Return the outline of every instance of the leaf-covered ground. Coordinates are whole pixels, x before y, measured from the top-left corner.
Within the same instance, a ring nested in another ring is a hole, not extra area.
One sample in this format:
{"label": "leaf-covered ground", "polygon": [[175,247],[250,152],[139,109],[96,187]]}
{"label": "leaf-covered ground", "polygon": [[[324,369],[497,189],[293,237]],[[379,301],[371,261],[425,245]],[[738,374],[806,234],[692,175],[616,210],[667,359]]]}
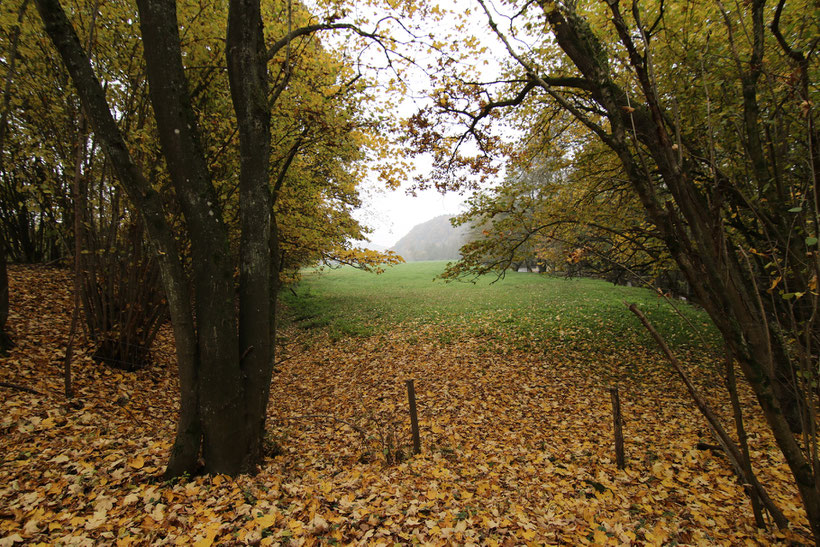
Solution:
{"label": "leaf-covered ground", "polygon": [[[529,544],[742,545],[808,543],[799,500],[747,392],[744,398],[756,469],[796,529],[779,532],[755,530],[747,499],[720,453],[696,448],[699,441],[711,442],[706,426],[663,361],[649,348],[554,342],[542,352],[524,351],[491,333],[442,334],[439,326],[408,324],[361,337],[331,337],[324,331],[289,330],[286,357],[275,375],[270,406],[271,443],[281,447],[256,477],[201,476],[163,482],[157,480],[173,436],[176,394],[170,335],[164,332],[155,348],[156,366],[128,375],[92,363],[90,346],[83,346],[75,361],[76,401],[69,404],[63,397],[61,364],[70,320],[69,276],[61,270],[12,266],[10,331],[18,346],[0,362],[0,381],[36,389],[40,395],[0,386],[0,544],[172,544],[176,545],[291,544],[433,544],[522,545]],[[618,377],[624,414],[628,469],[619,472],[614,462],[608,385]],[[720,378],[703,356],[687,355],[690,366],[697,362],[699,383],[729,424]],[[410,458],[405,380],[414,378],[421,423],[422,454]]]}

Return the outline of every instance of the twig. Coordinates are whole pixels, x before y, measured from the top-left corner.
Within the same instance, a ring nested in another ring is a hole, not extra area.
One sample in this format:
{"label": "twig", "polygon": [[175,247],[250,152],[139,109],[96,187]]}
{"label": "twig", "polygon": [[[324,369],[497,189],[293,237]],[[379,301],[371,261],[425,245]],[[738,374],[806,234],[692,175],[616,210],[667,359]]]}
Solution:
{"label": "twig", "polygon": [[736,474],[740,477],[756,491],[761,501],[769,512],[777,526],[782,529],[788,526],[788,521],[753,473],[747,474],[746,468],[742,465],[743,457],[738,447],[722,426],[719,420],[707,402],[699,393],[689,377],[662,337],[635,304],[624,303],[630,311],[635,314],[654,339],[677,373],[684,383],[690,395],[698,408],[706,419],[718,442],[722,447]]}
{"label": "twig", "polygon": [[16,384],[5,382],[0,381],[0,386],[8,388],[26,392],[38,395],[42,395],[44,394],[32,388]]}
{"label": "twig", "polygon": [[292,359],[300,356],[307,352],[306,351],[302,351],[302,352],[297,353],[284,357],[273,364],[274,368]]}

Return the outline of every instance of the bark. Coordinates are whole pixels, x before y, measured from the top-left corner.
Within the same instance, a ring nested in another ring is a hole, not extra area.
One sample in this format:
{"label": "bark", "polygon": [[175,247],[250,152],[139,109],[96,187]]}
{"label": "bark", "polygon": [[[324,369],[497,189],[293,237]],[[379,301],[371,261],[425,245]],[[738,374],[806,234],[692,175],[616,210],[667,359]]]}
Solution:
{"label": "bark", "polygon": [[252,471],[261,459],[273,358],[270,338],[272,333],[271,294],[271,215],[272,205],[269,186],[270,136],[270,114],[267,97],[268,85],[266,52],[259,0],[231,0],[226,41],[226,52],[232,101],[237,117],[240,142],[240,228],[239,348],[242,356],[243,385],[246,405],[245,412],[248,431],[246,458],[242,465],[243,470]]}
{"label": "bark", "polygon": [[58,0],[37,0],[36,5],[44,24],[46,31],[64,63],[76,88],[86,116],[117,175],[118,180],[141,215],[153,244],[156,248],[174,327],[181,395],[181,412],[177,427],[177,435],[166,472],[172,475],[195,471],[199,454],[200,425],[198,413],[197,360],[196,339],[190,305],[190,289],[182,267],[175,237],[165,217],[159,194],[148,183],[141,170],[134,162],[107,105],[104,92],[93,71],[81,44],[63,9]]}
{"label": "bark", "polygon": [[243,470],[249,428],[244,421],[244,398],[240,369],[234,297],[233,270],[227,233],[201,145],[195,113],[192,108],[183,66],[175,2],[171,0],[139,0],[138,5],[151,101],[154,109],[162,150],[186,223],[191,243],[193,285],[196,296],[197,340],[199,363],[199,406],[203,435],[203,450],[206,471],[234,475]]}

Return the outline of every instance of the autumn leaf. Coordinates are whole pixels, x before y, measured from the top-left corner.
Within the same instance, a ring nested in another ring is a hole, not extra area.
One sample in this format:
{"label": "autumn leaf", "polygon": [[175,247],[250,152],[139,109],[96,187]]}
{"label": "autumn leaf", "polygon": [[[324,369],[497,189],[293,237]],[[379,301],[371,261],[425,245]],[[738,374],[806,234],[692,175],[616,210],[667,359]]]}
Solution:
{"label": "autumn leaf", "polygon": [[278,515],[275,513],[269,513],[265,515],[254,519],[255,524],[259,526],[262,530],[270,527],[276,523]]}
{"label": "autumn leaf", "polygon": [[767,292],[771,293],[778,285],[782,280],[782,276],[779,276],[773,280],[770,286],[767,290]]}

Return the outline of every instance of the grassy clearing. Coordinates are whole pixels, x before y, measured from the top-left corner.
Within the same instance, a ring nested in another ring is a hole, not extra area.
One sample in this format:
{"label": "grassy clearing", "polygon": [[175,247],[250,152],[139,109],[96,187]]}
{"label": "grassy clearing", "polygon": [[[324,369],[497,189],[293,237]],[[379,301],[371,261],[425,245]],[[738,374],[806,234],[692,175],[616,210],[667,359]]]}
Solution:
{"label": "grassy clearing", "polygon": [[416,262],[397,266],[380,275],[369,274],[349,267],[306,273],[299,285],[283,294],[289,321],[303,328],[324,328],[335,338],[376,334],[397,326],[436,325],[441,342],[464,336],[503,337],[519,349],[535,349],[547,342],[574,345],[655,346],[636,319],[624,306],[624,302],[636,302],[672,345],[682,349],[702,346],[705,338],[710,346],[717,343],[717,336],[706,314],[694,306],[676,301],[677,308],[700,331],[696,334],[671,305],[648,289],[616,286],[603,281],[587,279],[570,279],[527,273],[511,273],[494,283],[494,277],[485,277],[475,282],[446,282],[434,278],[445,269],[446,262]]}

